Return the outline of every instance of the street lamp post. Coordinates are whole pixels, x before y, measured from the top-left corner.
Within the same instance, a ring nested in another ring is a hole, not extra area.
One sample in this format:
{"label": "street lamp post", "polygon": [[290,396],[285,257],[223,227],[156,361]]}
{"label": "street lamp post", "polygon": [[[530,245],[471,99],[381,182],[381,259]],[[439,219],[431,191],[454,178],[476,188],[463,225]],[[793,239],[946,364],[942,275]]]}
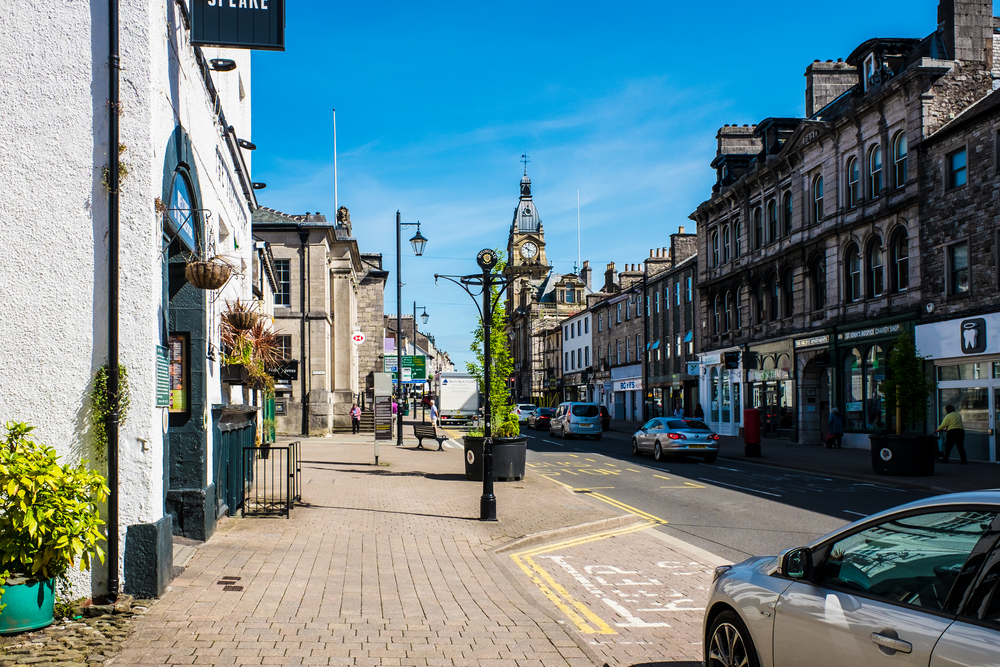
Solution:
{"label": "street lamp post", "polygon": [[[417,354],[417,333],[418,333],[416,321],[417,317],[416,312],[418,307],[415,301],[413,303],[413,353],[415,357]],[[418,306],[423,309],[423,312],[421,318],[422,323],[426,325],[429,318],[429,316],[426,310],[426,306]],[[422,421],[426,421],[425,416],[425,410],[422,409]],[[425,385],[426,383],[426,365],[425,367]],[[416,407],[414,404],[414,411]]]}
{"label": "street lamp post", "polygon": [[402,405],[402,343],[401,320],[401,290],[402,286],[401,271],[401,227],[416,226],[417,230],[415,235],[409,239],[416,257],[422,256],[427,240],[420,232],[420,223],[401,223],[401,212],[397,210],[396,216],[397,284],[397,316],[396,320],[397,376],[396,396],[397,400],[397,446],[402,446],[402,428],[403,424]]}
{"label": "street lamp post", "polygon": [[[497,521],[493,474],[491,385],[492,363],[491,341],[492,315],[502,294],[509,284],[505,277],[491,274],[498,261],[497,253],[490,249],[484,249],[477,254],[477,261],[483,273],[463,276],[451,276],[435,274],[435,282],[440,278],[444,278],[460,286],[470,295],[480,312],[483,324],[484,340],[483,388],[485,397],[484,416],[483,468],[483,489],[480,506],[480,521]],[[481,293],[477,294],[469,287],[481,287]],[[492,287],[500,287],[495,297],[492,293]],[[482,300],[481,308],[477,298],[481,294]]]}

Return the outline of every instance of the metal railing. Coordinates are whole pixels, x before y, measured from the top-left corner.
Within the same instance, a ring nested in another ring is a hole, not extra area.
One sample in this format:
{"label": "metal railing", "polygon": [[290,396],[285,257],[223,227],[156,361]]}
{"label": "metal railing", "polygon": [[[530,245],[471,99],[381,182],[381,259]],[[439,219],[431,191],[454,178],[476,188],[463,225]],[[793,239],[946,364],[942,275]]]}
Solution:
{"label": "metal railing", "polygon": [[282,515],[289,519],[291,510],[295,503],[301,501],[301,442],[296,441],[287,445],[277,446],[243,447],[243,469],[244,491],[243,516],[265,516]]}

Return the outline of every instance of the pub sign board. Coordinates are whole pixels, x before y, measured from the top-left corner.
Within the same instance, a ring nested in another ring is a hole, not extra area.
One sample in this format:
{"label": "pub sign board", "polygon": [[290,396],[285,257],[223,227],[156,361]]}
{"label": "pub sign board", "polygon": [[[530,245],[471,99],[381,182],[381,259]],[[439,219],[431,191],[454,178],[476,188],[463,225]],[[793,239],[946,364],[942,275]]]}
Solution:
{"label": "pub sign board", "polygon": [[285,0],[191,0],[192,18],[192,45],[251,49],[284,51]]}

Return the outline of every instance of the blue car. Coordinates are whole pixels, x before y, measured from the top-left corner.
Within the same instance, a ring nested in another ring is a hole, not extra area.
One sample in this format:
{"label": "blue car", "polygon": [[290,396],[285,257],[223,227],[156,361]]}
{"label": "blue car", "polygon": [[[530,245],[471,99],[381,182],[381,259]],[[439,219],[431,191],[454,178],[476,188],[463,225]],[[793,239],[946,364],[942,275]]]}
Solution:
{"label": "blue car", "polygon": [[587,436],[592,437],[596,440],[602,440],[602,424],[600,408],[596,403],[572,402],[564,402],[559,405],[549,424],[549,434],[553,436],[558,435],[562,438],[577,436]]}

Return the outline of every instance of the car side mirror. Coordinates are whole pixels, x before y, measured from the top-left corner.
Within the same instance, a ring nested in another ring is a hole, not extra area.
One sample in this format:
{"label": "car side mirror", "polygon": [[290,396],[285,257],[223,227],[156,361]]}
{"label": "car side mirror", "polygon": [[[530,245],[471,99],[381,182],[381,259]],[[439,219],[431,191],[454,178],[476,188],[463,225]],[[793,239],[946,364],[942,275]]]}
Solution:
{"label": "car side mirror", "polygon": [[792,579],[807,579],[811,573],[812,567],[812,554],[809,548],[803,547],[787,551],[781,556],[779,569],[780,573]]}

